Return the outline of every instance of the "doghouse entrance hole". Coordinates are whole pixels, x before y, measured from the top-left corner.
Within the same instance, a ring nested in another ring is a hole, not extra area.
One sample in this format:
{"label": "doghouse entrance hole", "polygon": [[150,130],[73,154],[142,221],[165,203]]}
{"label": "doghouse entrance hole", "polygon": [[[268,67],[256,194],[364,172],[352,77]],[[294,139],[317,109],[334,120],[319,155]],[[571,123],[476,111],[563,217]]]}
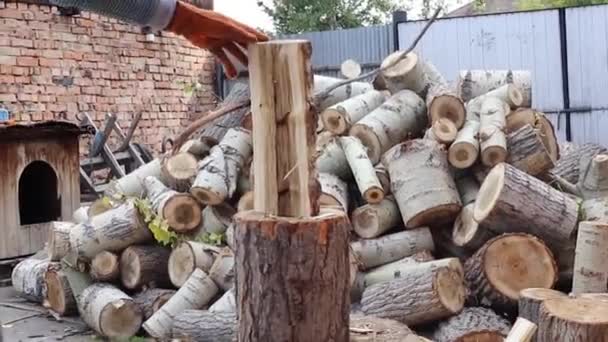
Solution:
{"label": "doghouse entrance hole", "polygon": [[57,220],[60,217],[61,209],[57,191],[58,186],[57,175],[51,166],[45,162],[39,161],[34,161],[25,168],[19,179],[19,201],[20,221],[22,225],[41,223]]}

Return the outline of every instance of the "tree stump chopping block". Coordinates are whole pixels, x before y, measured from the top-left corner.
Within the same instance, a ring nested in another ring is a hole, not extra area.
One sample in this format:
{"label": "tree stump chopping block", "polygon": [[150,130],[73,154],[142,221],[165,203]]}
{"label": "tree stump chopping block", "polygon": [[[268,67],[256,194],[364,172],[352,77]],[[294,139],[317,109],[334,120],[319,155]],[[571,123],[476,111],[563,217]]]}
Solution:
{"label": "tree stump chopping block", "polygon": [[[349,340],[348,326],[350,307],[350,283],[348,233],[350,228],[348,218],[345,214],[337,212],[308,218],[274,217],[256,212],[248,211],[237,214],[235,218],[236,272],[236,298],[239,321],[238,340],[243,342],[266,341],[288,341],[293,342],[326,341],[345,342]],[[275,324],[286,320],[290,323]]]}

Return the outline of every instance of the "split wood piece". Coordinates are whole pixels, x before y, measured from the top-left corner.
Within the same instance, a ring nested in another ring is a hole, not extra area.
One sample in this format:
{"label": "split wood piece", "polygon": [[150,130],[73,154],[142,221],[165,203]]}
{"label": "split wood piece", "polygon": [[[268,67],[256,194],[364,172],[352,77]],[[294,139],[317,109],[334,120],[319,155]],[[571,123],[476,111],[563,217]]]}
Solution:
{"label": "split wood piece", "polygon": [[358,138],[350,136],[345,136],[339,138],[347,160],[351,169],[360,192],[367,203],[374,204],[380,203],[384,198],[384,193],[382,189],[382,185],[376,176],[376,172],[373,164],[368,157],[367,153],[364,146]]}
{"label": "split wood piece", "polygon": [[70,247],[70,243],[69,236],[70,230],[77,224],[70,222],[54,221],[50,223],[49,230],[49,235],[47,247],[50,261],[59,261],[69,253]]}
{"label": "split wood piece", "polygon": [[469,301],[475,305],[491,306],[498,310],[510,310],[517,306],[520,291],[527,288],[552,288],[558,279],[558,270],[552,253],[543,241],[530,234],[514,233],[500,235],[490,240],[469,259],[465,262],[465,276],[470,293]]}
{"label": "split wood piece", "polygon": [[507,145],[509,149],[508,157],[506,161],[517,168],[531,175],[536,176],[542,175],[554,167],[554,162],[548,152],[537,130],[530,125],[526,124],[518,130],[511,133],[507,136]]}
{"label": "split wood piece", "polygon": [[584,221],[579,223],[576,244],[576,253],[574,261],[574,269],[572,290],[572,294],[600,292],[608,292],[608,270],[606,266],[608,265],[608,223]]}
{"label": "split wood piece", "polygon": [[467,120],[462,128],[458,133],[454,141],[449,148],[448,158],[451,165],[460,169],[465,169],[470,167],[477,161],[479,153],[479,142],[478,137],[480,126],[480,122],[475,120]]}
{"label": "split wood piece", "polygon": [[537,325],[522,317],[518,317],[512,327],[504,342],[528,342],[533,341],[536,335],[537,329]]}
{"label": "split wood piece", "polygon": [[528,288],[520,291],[520,294],[518,302],[518,316],[527,319],[535,324],[539,324],[539,317],[540,307],[545,300],[567,297],[567,295],[556,290],[545,288]]}
{"label": "split wood piece", "polygon": [[510,322],[489,309],[480,307],[466,307],[458,314],[438,323],[437,327],[433,333],[432,338],[434,342],[461,342],[474,341],[497,342],[502,342],[507,335],[511,327]]}
{"label": "split wood piece", "polygon": [[405,277],[407,273],[415,271],[420,268],[436,268],[447,267],[457,272],[464,277],[464,273],[462,264],[458,258],[443,258],[445,259],[434,260],[411,262],[399,262],[399,261],[384,265],[369,271],[365,274],[363,284],[365,288],[369,287],[373,285],[382,283]]}
{"label": "split wood piece", "polygon": [[506,160],[507,156],[507,146],[506,137],[504,131],[506,123],[506,114],[509,112],[508,107],[502,100],[492,97],[488,97],[483,102],[481,108],[479,137],[480,141],[482,163],[487,166],[491,167]]}
{"label": "split wood piece", "polygon": [[90,270],[90,274],[92,279],[100,282],[107,282],[112,283],[120,279],[119,257],[115,253],[104,251],[97,254],[92,260]]}
{"label": "split wood piece", "polygon": [[374,239],[356,241],[351,243],[351,247],[355,254],[356,258],[360,264],[362,270],[364,270],[389,263],[425,250],[434,251],[435,247],[433,242],[433,238],[429,228],[425,227],[404,231],[387,235]]}
{"label": "split wood piece", "polygon": [[36,256],[32,256],[19,262],[13,269],[11,275],[12,286],[19,296],[29,301],[38,303],[42,303],[46,295],[46,290],[44,286],[44,276],[51,262],[46,258],[43,259]]}
{"label": "split wood piece", "polygon": [[171,282],[174,286],[179,288],[183,286],[193,272],[197,269],[201,269],[206,272],[209,272],[213,264],[216,255],[219,251],[216,247],[193,241],[181,241],[171,252],[168,263],[168,271]]}
{"label": "split wood piece", "polygon": [[170,289],[155,288],[151,288],[143,291],[135,295],[133,298],[136,304],[140,307],[143,314],[143,319],[147,320],[164,305],[177,291]]}
{"label": "split wood piece", "polygon": [[513,84],[521,91],[522,97],[521,106],[529,108],[532,103],[532,95],[531,72],[527,70],[460,70],[457,82],[457,94],[466,102],[476,97],[498,88],[507,84]]}
{"label": "split wood piece", "polygon": [[582,172],[580,175],[579,181],[577,185],[580,195],[584,199],[599,198],[608,197],[608,154],[599,154],[591,158],[586,158],[588,157],[581,158],[581,165],[579,168]]}
{"label": "split wood piece", "polygon": [[608,222],[608,198],[594,198],[592,199],[587,199],[582,202],[580,210],[580,217],[579,221],[597,221]]}
{"label": "split wood piece", "polygon": [[111,182],[109,187],[104,193],[110,197],[117,196],[142,196],[144,193],[144,179],[149,176],[160,178],[161,172],[161,162],[159,157],[146,164],[141,166],[132,172],[117,180]]}
{"label": "split wood piece", "polygon": [[179,315],[175,317],[171,330],[171,334],[173,338],[182,341],[213,342],[235,342],[237,339],[237,328],[238,328],[236,312],[213,312],[205,310],[185,310]]}
{"label": "split wood piece", "polygon": [[483,102],[488,98],[493,97],[499,99],[505,103],[508,107],[507,113],[509,113],[511,109],[515,109],[521,106],[523,100],[523,96],[519,88],[511,84],[506,84],[502,86],[472,99],[466,104],[467,114],[467,119],[472,120],[479,121]]}
{"label": "split wood piece", "polygon": [[227,198],[232,198],[236,190],[239,177],[248,160],[252,157],[252,140],[251,131],[241,128],[230,128],[219,143],[219,146],[223,152],[224,157],[226,164],[226,170],[228,189]]}
{"label": "split wood piece", "polygon": [[229,312],[236,313],[236,305],[235,288],[231,288],[224,293],[225,294],[208,308],[209,312]]}
{"label": "split wood piece", "polygon": [[233,288],[235,279],[235,257],[232,251],[228,248],[223,248],[217,256],[212,266],[209,271],[209,276],[221,290],[226,291]]}
{"label": "split wood piece", "polygon": [[327,173],[319,173],[318,177],[322,193],[319,201],[321,206],[337,206],[342,208],[344,212],[348,212],[349,208],[349,196],[347,184],[337,176]]}
{"label": "split wood piece", "polygon": [[579,180],[579,174],[581,173],[580,166],[582,159],[591,159],[597,155],[605,153],[608,153],[608,149],[600,145],[592,143],[586,143],[579,146],[573,146],[570,152],[563,152],[561,156],[557,161],[554,169],[550,170],[552,174],[560,177],[573,184],[577,184]]}
{"label": "split wood piece", "polygon": [[146,177],[144,181],[147,197],[151,203],[151,207],[158,215],[162,219],[166,220],[168,225],[176,232],[188,232],[193,230],[201,224],[201,208],[199,204],[193,196],[187,193],[180,193],[167,187],[155,177]]}
{"label": "split wood piece", "polygon": [[88,219],[88,212],[89,206],[81,206],[81,207],[74,211],[72,218],[72,219],[76,224],[86,222]]}
{"label": "split wood piece", "polygon": [[480,184],[477,181],[474,176],[468,174],[461,177],[456,178],[455,181],[461,200],[462,204],[466,206],[467,205],[474,203],[477,197],[480,188]]}
{"label": "split wood piece", "polygon": [[455,141],[458,133],[458,130],[453,122],[445,118],[440,118],[433,123],[431,128],[426,131],[424,138],[434,140],[442,144],[448,145]]}
{"label": "split wood piece", "polygon": [[497,234],[482,226],[480,226],[474,218],[474,214],[475,202],[464,206],[459,216],[455,220],[452,232],[452,239],[455,245],[473,251],[475,251],[488,241],[497,235]]}
{"label": "split wood piece", "polygon": [[541,307],[539,318],[537,341],[542,342],[565,341],[585,341],[604,342],[608,341],[608,302],[585,298],[572,298],[567,297],[545,300]]}
{"label": "split wood piece", "polygon": [[364,291],[361,301],[362,309],[365,314],[383,318],[393,319],[408,325],[418,325],[432,322],[455,315],[463,309],[466,291],[462,274],[448,266],[435,268],[431,267],[417,267],[413,270],[403,274],[402,278],[370,286]]}
{"label": "split wood piece", "polygon": [[233,207],[226,203],[222,203],[218,205],[209,205],[204,208],[202,212],[202,230],[199,235],[203,232],[210,233],[221,234],[225,232],[227,228],[232,222],[232,218],[236,211]]}
{"label": "split wood piece", "polygon": [[457,257],[463,263],[470,258],[475,251],[470,250],[456,245],[453,240],[452,231],[449,226],[441,226],[432,228],[433,243],[435,244],[435,256],[442,258]]}
{"label": "split wood piece", "polygon": [[119,252],[131,245],[153,241],[153,235],[145,224],[137,208],[133,199],[129,199],[118,207],[91,218],[90,220],[84,223],[76,225],[70,232],[70,243],[72,251],[76,252],[80,256],[89,259],[89,260],[102,251]]}
{"label": "split wood piece", "polygon": [[202,203],[208,205],[216,205],[222,203],[228,196],[228,179],[226,161],[223,151],[217,144],[211,150],[209,155],[198,163],[198,172],[189,192]]}
{"label": "split wood piece", "polygon": [[332,106],[323,111],[321,115],[325,129],[337,135],[341,135],[346,134],[352,125],[374,110],[386,101],[388,94],[382,91],[372,90],[339,103]]}
{"label": "split wood piece", "polygon": [[430,225],[440,225],[454,221],[462,207],[460,197],[454,181],[449,171],[446,151],[435,141],[420,139],[414,139],[395,146],[384,155],[382,164],[387,165],[392,185],[392,191],[400,210],[406,228],[412,228]]}
{"label": "split wood piece", "polygon": [[319,173],[329,173],[337,176],[344,180],[350,180],[352,177],[352,173],[344,152],[337,137],[334,137],[324,144],[317,146],[317,154],[319,155],[316,161],[316,167]]}
{"label": "split wood piece", "polygon": [[273,215],[297,217],[310,217],[318,214],[320,191],[314,160],[318,115],[310,104],[312,100],[313,76],[310,62],[312,50],[310,42],[302,40],[290,40],[286,41],[273,41],[249,45],[250,83],[252,104],[254,147],[253,174],[266,176],[256,178],[254,185],[254,207],[256,211]]}
{"label": "split wood piece", "polygon": [[159,178],[167,187],[178,192],[186,192],[190,189],[198,171],[198,159],[192,154],[188,152],[181,152],[174,155],[168,154],[164,156],[161,162],[161,174]]}
{"label": "split wood piece", "polygon": [[[340,87],[334,90],[325,98],[320,102],[318,110],[321,112],[331,106],[344,101],[352,97],[372,91],[374,89],[371,83],[364,82],[354,82]],[[320,75],[314,75],[314,93],[318,94],[337,83],[343,81],[342,79]]]}
{"label": "split wood piece", "polygon": [[341,72],[343,76],[344,76],[348,79],[352,79],[358,77],[361,73],[362,70],[361,65],[354,60],[352,59],[347,59],[341,64],[340,69]]}
{"label": "split wood piece", "polygon": [[403,90],[394,94],[382,105],[373,111],[351,127],[349,135],[358,138],[367,149],[367,153],[373,165],[377,164],[380,160],[382,155],[393,146],[404,140],[409,136],[420,136],[427,126],[428,119],[426,115],[426,107],[423,100],[414,92],[410,90]]}
{"label": "split wood piece", "polygon": [[80,315],[84,322],[91,328],[101,335],[110,338],[128,338],[135,335],[139,330],[143,320],[143,316],[141,310],[132,298],[118,288],[112,285],[103,283],[97,283],[91,285],[84,290],[78,302],[78,307]]}
{"label": "split wood piece", "polygon": [[350,314],[350,324],[349,328],[350,332],[350,342],[372,342],[377,341],[380,337],[382,342],[415,342],[420,340],[415,339],[416,335],[409,327],[397,321],[389,319],[385,319],[372,316],[366,316],[362,314]]}
{"label": "split wood piece", "polygon": [[391,188],[390,179],[387,168],[380,162],[375,166],[376,174],[376,175],[382,186],[383,192],[384,190],[385,197],[391,194]]}
{"label": "split wood piece", "polygon": [[[545,147],[554,162],[560,160],[560,153],[558,144],[553,125],[544,113],[528,108],[519,108],[508,115],[506,119],[506,133],[509,134],[518,130],[526,124],[530,124],[535,129],[537,129]],[[559,161],[555,167],[559,169]],[[577,170],[578,168],[578,158],[577,160]]]}
{"label": "split wood piece", "polygon": [[[276,218],[255,212],[238,213],[235,218],[236,226],[235,230],[237,283],[236,297],[239,322],[239,341],[275,341],[288,339],[293,342],[324,341],[332,339],[337,342],[348,341],[348,323],[350,308],[349,292],[350,288],[348,234],[350,223],[345,213],[334,212],[311,218]],[[298,319],[288,324],[269,324],[297,314]]]}
{"label": "split wood piece", "polygon": [[202,137],[199,139],[192,139],[187,141],[180,147],[179,152],[186,152],[191,154],[195,156],[199,161],[206,157],[209,153],[211,148],[219,143],[215,139],[206,137]]}
{"label": "split wood piece", "polygon": [[254,200],[254,196],[253,191],[250,191],[242,195],[238,202],[237,207],[237,212],[239,212],[253,210],[254,206],[253,204]]}
{"label": "split wood piece", "polygon": [[447,120],[453,124],[456,131],[462,128],[465,122],[466,115],[464,103],[448,85],[447,83],[438,83],[431,86],[426,97],[426,103],[428,110],[429,122],[434,123],[442,119]]}
{"label": "split wood piece", "polygon": [[58,263],[55,267],[49,267],[44,276],[44,280],[47,292],[46,297],[51,308],[55,312],[60,316],[70,316],[78,313],[77,303],[66,275],[61,271],[61,267]]}
{"label": "split wood piece", "polygon": [[181,288],[143,324],[143,328],[151,337],[159,339],[167,338],[171,332],[171,327],[175,319],[181,316],[184,311],[192,309],[199,309],[210,302],[210,300],[216,296],[219,290],[211,278],[202,269],[195,269]]}
{"label": "split wood piece", "polygon": [[401,216],[397,204],[392,196],[387,196],[379,204],[367,204],[354,210],[351,216],[352,227],[359,236],[366,239],[376,238],[384,234],[392,228],[402,225]]}
{"label": "split wood piece", "polygon": [[130,290],[140,289],[144,286],[153,287],[168,287],[172,284],[169,279],[168,268],[168,261],[171,251],[164,247],[156,245],[132,245],[122,252],[120,260],[120,273],[122,285],[126,288]]}

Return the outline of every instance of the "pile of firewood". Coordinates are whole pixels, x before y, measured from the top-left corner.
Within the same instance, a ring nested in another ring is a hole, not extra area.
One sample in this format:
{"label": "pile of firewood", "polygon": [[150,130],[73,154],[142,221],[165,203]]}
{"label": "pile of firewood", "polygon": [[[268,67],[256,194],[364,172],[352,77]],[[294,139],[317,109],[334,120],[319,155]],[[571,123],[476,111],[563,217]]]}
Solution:
{"label": "pile of firewood", "polygon": [[[351,295],[353,306],[350,321],[351,341],[503,341],[516,341],[603,340],[608,334],[608,304],[599,293],[608,292],[608,156],[605,148],[590,144],[559,149],[553,127],[544,114],[532,109],[531,72],[504,70],[473,70],[461,72],[456,83],[450,85],[431,63],[410,52],[405,59],[384,70],[371,82],[353,82],[333,90],[316,104],[319,115],[316,162],[322,211],[340,210],[348,213],[351,223]],[[111,184],[105,197],[75,212],[73,222],[54,222],[46,250],[20,263],[13,271],[13,287],[26,298],[43,304],[60,315],[78,315],[98,334],[108,337],[124,337],[142,334],[161,339],[170,338],[198,341],[234,341],[237,325],[234,280],[233,214],[253,209],[252,183],[266,175],[250,173],[253,150],[250,118],[245,107],[235,125],[221,126],[219,135],[201,135]],[[318,93],[342,80],[315,75],[314,90]],[[241,88],[227,98],[224,107],[249,99],[249,93]],[[382,64],[390,64],[398,55],[393,53]]]}

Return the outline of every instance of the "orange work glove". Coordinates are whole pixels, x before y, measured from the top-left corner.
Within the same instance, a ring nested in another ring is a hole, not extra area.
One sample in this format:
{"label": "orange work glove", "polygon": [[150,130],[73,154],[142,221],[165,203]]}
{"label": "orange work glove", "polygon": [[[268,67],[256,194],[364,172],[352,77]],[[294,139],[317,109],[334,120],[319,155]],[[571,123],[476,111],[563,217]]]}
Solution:
{"label": "orange work glove", "polygon": [[228,57],[226,52],[230,53],[245,66],[247,66],[248,60],[245,53],[247,44],[265,41],[269,39],[265,34],[214,11],[202,9],[190,4],[178,0],[173,18],[168,26],[166,30],[185,37],[193,44],[201,48],[207,49],[217,57],[224,66],[226,75],[230,78],[235,78],[237,74],[236,69]]}

